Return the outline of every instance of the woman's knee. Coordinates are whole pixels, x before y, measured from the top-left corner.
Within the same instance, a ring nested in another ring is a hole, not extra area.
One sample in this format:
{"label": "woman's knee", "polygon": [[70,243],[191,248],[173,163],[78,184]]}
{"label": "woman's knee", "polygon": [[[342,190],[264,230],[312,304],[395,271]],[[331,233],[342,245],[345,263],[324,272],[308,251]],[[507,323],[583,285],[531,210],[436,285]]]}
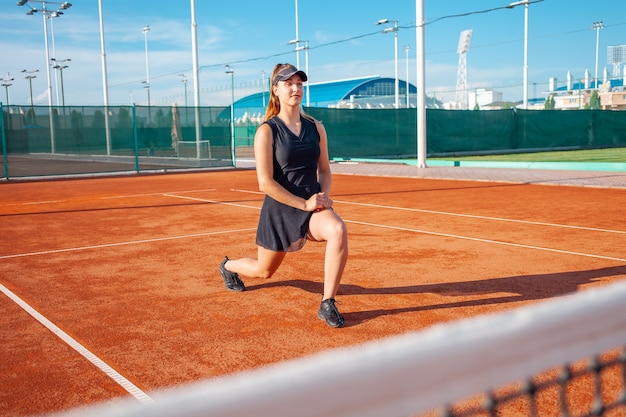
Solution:
{"label": "woman's knee", "polygon": [[328,235],[328,240],[333,240],[339,242],[343,242],[347,241],[347,228],[343,220],[337,217],[333,221],[328,224],[326,228]]}
{"label": "woman's knee", "polygon": [[257,270],[257,278],[264,279],[268,279],[272,277],[275,272],[275,270],[272,270],[268,268],[264,268]]}
{"label": "woman's knee", "polygon": [[263,279],[267,279],[271,278],[278,269],[284,258],[285,253],[275,252],[264,249],[261,247],[259,247],[258,260],[256,264],[256,277]]}

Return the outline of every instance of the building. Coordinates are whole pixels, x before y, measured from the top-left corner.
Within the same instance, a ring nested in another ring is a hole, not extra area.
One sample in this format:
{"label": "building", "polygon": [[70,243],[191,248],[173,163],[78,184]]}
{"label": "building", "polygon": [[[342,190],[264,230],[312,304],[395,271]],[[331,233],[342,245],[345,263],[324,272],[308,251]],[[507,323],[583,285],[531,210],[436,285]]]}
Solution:
{"label": "building", "polygon": [[491,105],[493,103],[498,103],[503,101],[503,96],[502,92],[500,92],[483,88],[478,88],[473,91],[468,91],[468,109],[475,109],[477,104],[481,109],[485,106]]}
{"label": "building", "polygon": [[602,80],[592,80],[587,71],[584,78],[576,82],[573,80],[570,72],[568,71],[566,85],[557,88],[557,78],[551,78],[549,84],[549,91],[545,94],[554,96],[555,105],[555,109],[565,110],[580,109],[584,109],[589,103],[594,90],[597,90],[600,98],[601,106],[602,110],[626,110],[626,94],[625,90],[626,66],[624,70],[625,73],[623,78],[617,78],[609,79],[606,70]]}
{"label": "building", "polygon": [[[364,77],[348,79],[305,85],[305,95],[302,102],[302,106],[309,107],[365,109],[378,108],[395,108],[395,79],[377,76]],[[252,94],[235,101],[235,119],[256,118],[264,114],[268,98],[268,91]],[[407,82],[399,79],[399,108],[416,107],[417,93],[417,88],[409,83],[407,96]],[[443,103],[433,98],[427,98],[425,106],[433,108],[441,108]]]}

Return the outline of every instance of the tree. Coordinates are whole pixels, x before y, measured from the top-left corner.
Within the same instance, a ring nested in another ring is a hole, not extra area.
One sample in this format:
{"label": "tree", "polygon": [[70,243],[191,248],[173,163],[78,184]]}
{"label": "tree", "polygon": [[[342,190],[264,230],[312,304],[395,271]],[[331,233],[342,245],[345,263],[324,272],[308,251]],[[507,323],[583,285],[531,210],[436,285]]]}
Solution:
{"label": "tree", "polygon": [[554,110],[555,108],[555,99],[553,94],[552,94],[546,98],[544,105],[544,109],[547,110]]}
{"label": "tree", "polygon": [[129,112],[127,108],[122,106],[119,110],[118,114],[118,118],[116,126],[118,128],[132,128],[133,126],[131,117]]}
{"label": "tree", "polygon": [[593,90],[592,94],[591,95],[589,105],[589,109],[595,110],[600,109],[601,109],[601,101],[598,92],[598,90]]}
{"label": "tree", "polygon": [[94,113],[92,124],[92,128],[97,129],[101,129],[105,128],[105,124],[104,113],[100,110],[96,110]]}

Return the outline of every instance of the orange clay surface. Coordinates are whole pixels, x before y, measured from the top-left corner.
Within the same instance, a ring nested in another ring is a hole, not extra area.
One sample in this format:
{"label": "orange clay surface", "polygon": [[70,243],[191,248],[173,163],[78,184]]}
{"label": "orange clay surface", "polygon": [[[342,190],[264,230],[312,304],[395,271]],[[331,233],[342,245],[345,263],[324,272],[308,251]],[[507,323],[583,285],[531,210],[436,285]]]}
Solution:
{"label": "orange clay surface", "polygon": [[[332,329],[316,317],[322,291],[324,244],[309,242],[302,251],[289,254],[276,274],[267,281],[243,277],[248,291],[234,294],[225,289],[217,267],[225,255],[232,258],[256,256],[255,231],[262,199],[253,170],[11,183],[0,184],[0,284],[145,393],[152,391],[387,337],[486,313],[506,310],[626,278],[626,190],[343,175],[334,175],[333,194],[336,212],[347,222],[350,254],[337,301],[347,323],[343,329]],[[13,299],[0,292],[0,416],[21,416],[59,411],[130,395],[128,391],[35,319]]]}

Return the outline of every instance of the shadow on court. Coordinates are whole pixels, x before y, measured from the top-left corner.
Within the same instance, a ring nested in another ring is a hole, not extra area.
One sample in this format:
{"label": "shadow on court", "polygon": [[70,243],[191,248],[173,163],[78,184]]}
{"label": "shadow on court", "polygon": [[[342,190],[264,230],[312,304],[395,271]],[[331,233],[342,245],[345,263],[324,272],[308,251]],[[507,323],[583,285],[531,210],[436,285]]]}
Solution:
{"label": "shadow on court", "polygon": [[[626,276],[626,265],[579,271],[545,274],[526,275],[461,282],[450,282],[439,284],[431,284],[391,287],[370,288],[352,284],[342,284],[338,296],[422,294],[430,293],[450,297],[465,297],[503,293],[514,293],[509,295],[485,299],[462,300],[431,305],[423,305],[412,307],[389,309],[381,309],[348,313],[343,314],[350,327],[379,317],[405,313],[455,308],[472,307],[538,300],[560,296],[578,291],[580,286],[609,277]],[[277,287],[293,287],[314,294],[323,294],[323,283],[299,279],[294,279],[247,286],[247,290],[251,291]]]}

